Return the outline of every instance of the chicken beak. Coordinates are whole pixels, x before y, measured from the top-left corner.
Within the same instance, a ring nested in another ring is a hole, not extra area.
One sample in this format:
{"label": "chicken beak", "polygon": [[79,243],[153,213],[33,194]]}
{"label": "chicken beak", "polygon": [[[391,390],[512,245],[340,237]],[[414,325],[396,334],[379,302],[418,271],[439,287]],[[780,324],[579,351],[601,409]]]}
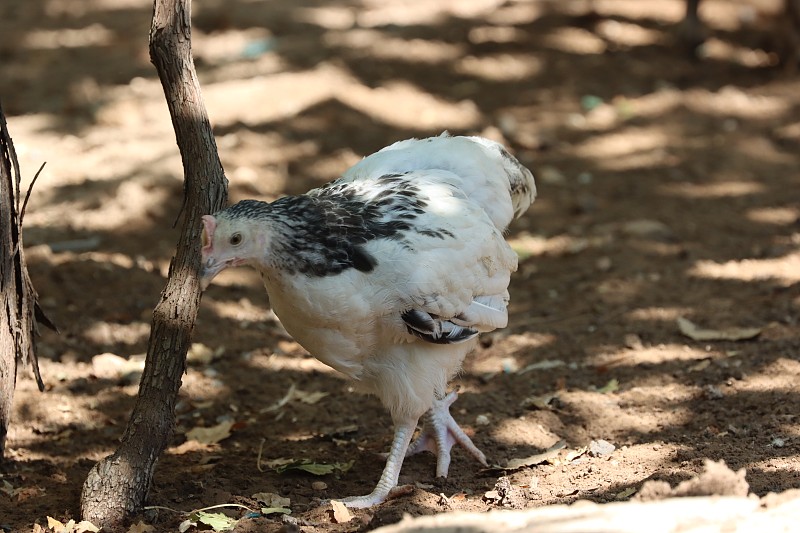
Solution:
{"label": "chicken beak", "polygon": [[211,283],[214,278],[220,272],[227,266],[224,262],[216,262],[212,257],[200,265],[199,278],[201,290],[205,291]]}

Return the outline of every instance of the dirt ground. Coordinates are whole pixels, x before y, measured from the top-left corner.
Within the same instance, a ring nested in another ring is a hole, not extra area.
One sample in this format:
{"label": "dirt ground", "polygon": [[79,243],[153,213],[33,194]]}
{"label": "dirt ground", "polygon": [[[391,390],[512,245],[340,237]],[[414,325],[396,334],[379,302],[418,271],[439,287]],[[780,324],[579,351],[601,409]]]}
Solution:
{"label": "dirt ground", "polygon": [[[159,531],[175,531],[187,512],[219,504],[239,504],[255,511],[269,506],[261,492],[288,497],[292,520],[303,532],[363,532],[413,516],[457,510],[522,509],[586,499],[605,503],[631,498],[646,479],[676,484],[700,472],[707,457],[746,471],[750,490],[758,496],[800,487],[800,158],[800,79],[777,64],[774,14],[781,0],[705,1],[701,10],[712,36],[696,58],[674,43],[681,0],[534,1],[530,0],[296,0],[291,1],[197,0],[194,4],[194,47],[200,79],[234,200],[298,194],[335,177],[360,158],[398,139],[450,133],[482,134],[504,142],[535,173],[540,198],[509,234],[521,262],[511,285],[510,327],[484,337],[481,348],[466,359],[454,414],[497,468],[483,469],[461,451],[456,451],[448,480],[436,480],[432,455],[413,456],[403,467],[400,483],[415,484],[411,493],[338,523],[322,500],[368,493],[377,481],[392,434],[388,415],[376,399],[355,394],[348,383],[306,353],[284,333],[254,272],[226,271],[205,294],[194,334],[196,344],[180,395],[177,430],[158,467],[143,521]],[[0,4],[0,93],[27,183],[45,160],[25,218],[25,239],[33,281],[61,334],[43,331],[38,345],[47,392],[39,393],[28,369],[20,370],[7,458],[0,468],[0,528],[28,532],[36,523],[77,518],[80,488],[91,465],[114,450],[134,402],[151,319],[178,235],[172,226],[181,206],[182,170],[161,88],[148,58],[147,41],[152,4],[147,0],[6,0]],[[279,514],[260,516],[238,507],[214,509],[240,519],[235,531],[292,531]],[[294,469],[278,474],[268,465],[280,458],[336,465],[342,468],[322,477]],[[680,333],[679,317],[723,334],[744,333],[745,340],[696,340]],[[186,436],[192,428],[230,428],[231,436],[207,445]],[[563,449],[510,467],[555,446]]]}

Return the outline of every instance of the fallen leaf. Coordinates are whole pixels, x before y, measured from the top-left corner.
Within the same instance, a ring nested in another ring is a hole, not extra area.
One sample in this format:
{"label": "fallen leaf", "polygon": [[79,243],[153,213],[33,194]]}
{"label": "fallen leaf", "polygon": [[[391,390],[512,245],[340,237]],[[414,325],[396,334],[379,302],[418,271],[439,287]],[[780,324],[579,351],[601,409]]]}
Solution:
{"label": "fallen leaf", "polygon": [[588,447],[585,446],[583,447],[568,451],[562,459],[557,464],[567,464],[584,455],[588,451]]}
{"label": "fallen leaf", "polygon": [[278,494],[266,492],[260,492],[252,495],[251,497],[261,503],[268,507],[274,507],[278,508],[290,506],[290,498],[283,497]]}
{"label": "fallen leaf", "polygon": [[13,485],[6,480],[2,480],[2,486],[0,486],[0,492],[6,493],[9,497],[13,497],[15,494],[15,489],[14,489]]}
{"label": "fallen leaf", "polygon": [[78,523],[74,528],[74,533],[96,533],[100,531],[99,527],[88,521],[85,520]]}
{"label": "fallen leaf", "polygon": [[180,523],[178,528],[179,532],[180,533],[184,533],[191,528],[196,527],[197,527],[197,522],[192,521],[191,519],[187,519]]}
{"label": "fallen leaf", "polygon": [[599,388],[596,392],[603,394],[605,394],[617,391],[619,388],[619,383],[617,379],[613,378],[606,383],[603,387]]}
{"label": "fallen leaf", "polygon": [[660,240],[668,240],[673,238],[674,234],[670,227],[660,221],[645,219],[639,219],[626,222],[622,226],[622,231],[629,236],[644,238],[650,238]]}
{"label": "fallen leaf", "polygon": [[696,341],[712,341],[725,340],[732,341],[747,340],[755,338],[762,332],[762,328],[741,328],[735,327],[718,330],[701,328],[689,320],[683,317],[678,317],[677,322],[680,332],[684,335]]}
{"label": "fallen leaf", "polygon": [[316,463],[309,459],[291,459],[281,458],[270,461],[264,462],[264,465],[272,469],[279,474],[291,469],[304,471],[316,475],[325,475],[330,474],[336,471],[343,473],[348,471],[354,463],[352,460],[345,463]]}
{"label": "fallen leaf", "polygon": [[65,524],[47,515],[47,527],[57,532],[63,531],[66,527]]}
{"label": "fallen leaf", "polygon": [[709,367],[711,363],[711,359],[704,359],[697,363],[698,364],[693,365],[688,368],[688,371],[693,372],[700,371],[704,370]]}
{"label": "fallen leaf", "polygon": [[323,398],[329,395],[329,393],[317,391],[318,392],[309,392],[295,389],[294,394],[294,398],[304,403],[313,405]]}
{"label": "fallen leaf", "polygon": [[226,421],[214,426],[208,427],[196,427],[186,433],[187,439],[196,441],[202,444],[215,444],[231,436],[231,429],[235,423],[231,421]]}
{"label": "fallen leaf", "polygon": [[273,412],[278,410],[289,402],[292,398],[294,394],[295,389],[295,385],[291,384],[289,389],[284,397],[274,404],[270,406],[264,408],[260,410],[260,415],[268,412]]}
{"label": "fallen leaf", "polygon": [[350,521],[353,517],[349,510],[344,503],[336,500],[332,500],[331,503],[333,511],[333,520],[337,523],[345,523]]}
{"label": "fallen leaf", "polygon": [[550,410],[553,408],[550,404],[559,397],[555,394],[546,394],[544,395],[536,396],[532,396],[522,401],[521,407],[526,408],[533,408],[541,410]]}
{"label": "fallen leaf", "polygon": [[195,511],[190,516],[191,519],[209,526],[216,532],[226,531],[232,529],[238,521],[221,513],[211,513],[204,511]]}
{"label": "fallen leaf", "polygon": [[142,520],[137,523],[132,525],[126,533],[150,533],[156,531],[155,527],[151,525],[145,524]]}
{"label": "fallen leaf", "polygon": [[615,499],[620,500],[626,499],[627,498],[631,496],[638,491],[635,487],[631,486],[618,493],[615,494]]}
{"label": "fallen leaf", "polygon": [[279,513],[282,514],[291,514],[291,509],[283,507],[265,507],[260,510],[261,514],[266,515]]}
{"label": "fallen leaf", "polygon": [[528,466],[533,466],[547,462],[555,458],[562,449],[566,448],[566,443],[563,441],[559,441],[544,452],[524,458],[511,459],[505,467],[498,467],[502,470],[514,470]]}
{"label": "fallen leaf", "polygon": [[528,365],[516,372],[519,376],[520,375],[536,370],[547,370],[560,367],[566,364],[563,360],[543,360],[532,364]]}
{"label": "fallen leaf", "polygon": [[13,490],[13,494],[11,496],[16,499],[17,502],[22,502],[34,497],[39,497],[45,494],[46,490],[37,486],[31,487],[24,487],[18,488]]}

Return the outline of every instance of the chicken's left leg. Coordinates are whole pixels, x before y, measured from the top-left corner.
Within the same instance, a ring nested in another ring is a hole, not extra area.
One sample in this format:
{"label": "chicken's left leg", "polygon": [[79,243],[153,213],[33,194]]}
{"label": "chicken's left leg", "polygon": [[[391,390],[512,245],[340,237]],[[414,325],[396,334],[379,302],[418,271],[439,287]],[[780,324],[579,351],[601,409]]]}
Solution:
{"label": "chicken's left leg", "polygon": [[437,466],[436,477],[447,477],[451,459],[450,451],[454,444],[458,443],[464,448],[484,466],[488,466],[485,455],[478,449],[453,418],[449,411],[450,406],[454,403],[458,396],[457,391],[453,391],[440,400],[435,400],[434,404],[425,416],[425,423],[421,435],[409,446],[406,456],[427,450],[437,454]]}
{"label": "chicken's left leg", "polygon": [[397,484],[404,458],[418,421],[414,419],[396,425],[395,433],[385,466],[377,485],[370,495],[346,498],[341,501],[350,508],[366,508],[381,503],[386,500],[392,490]]}

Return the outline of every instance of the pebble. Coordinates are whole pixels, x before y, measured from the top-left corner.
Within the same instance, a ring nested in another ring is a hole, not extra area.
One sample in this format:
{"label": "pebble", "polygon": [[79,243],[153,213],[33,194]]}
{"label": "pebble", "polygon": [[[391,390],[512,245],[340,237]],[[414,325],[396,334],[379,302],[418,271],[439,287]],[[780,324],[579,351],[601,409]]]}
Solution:
{"label": "pebble", "polygon": [[311,484],[312,489],[316,491],[321,491],[326,490],[328,486],[325,482],[320,481],[316,481]]}

